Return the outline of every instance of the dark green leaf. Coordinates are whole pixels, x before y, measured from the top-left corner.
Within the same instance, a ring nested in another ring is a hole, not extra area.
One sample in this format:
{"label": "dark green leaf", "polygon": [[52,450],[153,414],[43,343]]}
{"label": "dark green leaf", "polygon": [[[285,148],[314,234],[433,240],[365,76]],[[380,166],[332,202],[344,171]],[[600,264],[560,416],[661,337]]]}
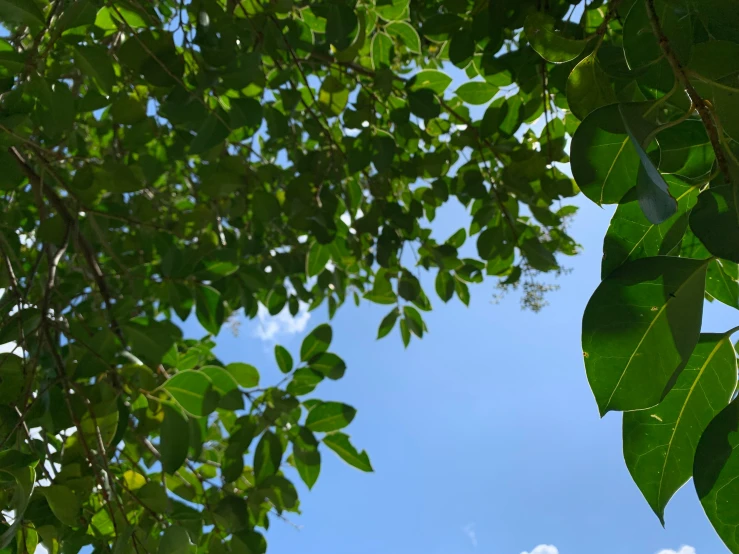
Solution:
{"label": "dark green leaf", "polygon": [[332,432],[346,427],[354,418],[356,414],[356,410],[350,406],[337,402],[322,402],[312,408],[308,415],[306,422],[306,426],[311,430],[317,432]]}
{"label": "dark green leaf", "polygon": [[348,435],[341,433],[332,433],[323,438],[323,443],[337,454],[345,461],[356,468],[366,472],[372,472],[373,470],[368,456],[365,451],[358,452],[351,443]]}
{"label": "dark green leaf", "polygon": [[260,483],[269,477],[276,474],[280,466],[283,453],[283,449],[282,444],[278,436],[271,432],[267,431],[262,436],[257,446],[254,457],[254,472],[257,483]]}
{"label": "dark green leaf", "polygon": [[170,474],[174,474],[184,463],[187,456],[189,445],[189,425],[187,419],[180,414],[177,410],[165,405],[163,408],[164,412],[164,417],[160,432],[160,440],[159,449],[161,456],[162,467],[164,471]]}
{"label": "dark green leaf", "polygon": [[324,352],[329,348],[332,338],[332,330],[330,325],[326,324],[322,324],[318,326],[306,336],[301,345],[301,361],[308,361],[315,356]]}
{"label": "dark green leaf", "polygon": [[698,201],[690,216],[690,227],[712,255],[739,263],[739,203],[736,198],[739,193],[739,167],[732,163],[730,167],[732,181],[728,183],[724,180],[724,176],[720,175],[712,181],[710,187],[702,192],[698,197]]}
{"label": "dark green leaf", "polygon": [[293,359],[289,352],[283,347],[279,345],[275,345],[275,356],[279,369],[284,373],[288,373],[292,371],[293,365]]}
{"label": "dark green leaf", "polygon": [[556,29],[557,20],[543,12],[533,12],[527,18],[524,25],[524,30],[533,49],[548,62],[559,63],[567,62],[578,57],[583,50],[587,42],[566,37]]}
{"label": "dark green leaf", "polygon": [[614,103],[617,99],[609,79],[601,67],[595,54],[590,54],[578,63],[568,78],[566,90],[569,107],[572,112],[578,119],[583,120],[592,112],[601,107]]}

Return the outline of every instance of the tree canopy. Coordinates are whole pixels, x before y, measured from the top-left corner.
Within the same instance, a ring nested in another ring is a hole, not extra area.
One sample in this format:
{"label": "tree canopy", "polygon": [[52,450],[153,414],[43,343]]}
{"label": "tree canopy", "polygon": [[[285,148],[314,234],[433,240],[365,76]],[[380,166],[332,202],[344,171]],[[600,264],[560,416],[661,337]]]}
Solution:
{"label": "tree canopy", "polygon": [[[325,0],[0,0],[0,185],[3,213],[0,225],[0,342],[16,348],[0,355],[0,496],[8,514],[0,530],[0,552],[33,552],[40,541],[51,552],[161,552],[264,553],[269,523],[299,509],[295,478],[312,488],[328,451],[362,471],[373,471],[369,457],[346,432],[357,411],[341,401],[322,399],[320,382],[341,379],[348,367],[331,348],[331,325],[316,326],[294,353],[277,345],[274,362],[285,376],[276,386],[260,382],[259,368],[243,363],[223,364],[213,353],[216,336],[229,319],[326,307],[330,318],[348,300],[387,305],[377,338],[397,332],[405,344],[424,335],[433,297],[470,303],[470,285],[490,280],[505,288],[521,287],[524,306],[540,309],[547,289],[540,274],[561,272],[562,257],[578,253],[566,225],[577,209],[561,202],[580,193],[599,204],[619,204],[604,242],[603,279],[583,317],[585,367],[600,411],[623,410],[625,459],[634,479],[660,519],[669,497],[692,476],[708,517],[733,553],[737,551],[739,451],[735,454],[737,367],[730,334],[700,334],[704,297],[739,307],[739,119],[739,14],[732,0],[441,0]],[[451,202],[462,203],[470,223],[443,241],[432,232],[436,212]],[[183,338],[182,321],[195,318],[208,335],[199,340]],[[419,275],[432,271],[435,292],[424,290]],[[459,253],[467,241],[475,243],[475,258]],[[467,77],[452,88],[451,71]]]}

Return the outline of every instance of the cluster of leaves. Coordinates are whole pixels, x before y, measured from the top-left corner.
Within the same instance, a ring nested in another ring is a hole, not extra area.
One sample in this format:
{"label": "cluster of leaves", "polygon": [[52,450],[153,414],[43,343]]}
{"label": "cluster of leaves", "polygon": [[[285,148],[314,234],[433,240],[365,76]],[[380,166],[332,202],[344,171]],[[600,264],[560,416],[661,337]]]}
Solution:
{"label": "cluster of leaves", "polygon": [[[545,9],[537,0],[468,1],[346,0],[0,0],[0,179],[2,214],[0,231],[0,344],[16,344],[16,351],[0,355],[0,504],[4,507],[0,551],[32,553],[40,540],[50,552],[75,552],[88,545],[96,552],[265,552],[268,522],[300,507],[291,474],[312,486],[319,475],[321,452],[328,448],[359,470],[372,471],[367,454],[355,448],[343,430],[356,414],[352,407],[312,396],[321,380],[342,378],[346,364],[328,349],[333,334],[327,325],[318,326],[302,343],[299,368],[285,349],[276,348],[276,361],[286,378],[275,386],[259,386],[259,370],[243,363],[222,364],[213,353],[213,339],[233,314],[289,313],[326,306],[330,317],[348,298],[391,306],[378,331],[381,338],[397,327],[404,344],[426,332],[422,313],[432,308],[417,273],[432,270],[439,299],[469,301],[469,285],[490,277],[508,286],[527,283],[532,307],[540,306],[536,274],[559,271],[556,254],[575,255],[577,246],[564,229],[574,209],[558,202],[577,193],[575,183],[552,164],[569,161],[564,148],[578,121],[565,111],[569,97],[567,72],[538,56],[536,41],[520,31],[527,21],[546,26],[572,12],[577,1],[549,0]],[[445,241],[431,236],[436,210],[455,199],[467,209],[472,223]],[[180,324],[193,316],[209,335],[200,340],[183,339]],[[471,81],[452,91],[444,66],[463,68]],[[583,21],[605,33],[607,20],[591,5]],[[527,125],[543,116],[546,125],[536,134]],[[472,116],[470,107],[489,104],[481,117]],[[477,248],[462,256],[463,244],[471,237]]]}
{"label": "cluster of leaves", "polygon": [[605,32],[585,40],[566,23],[540,13],[528,18],[524,30],[539,55],[566,68],[568,109],[581,121],[571,141],[571,170],[582,193],[597,204],[618,204],[605,238],[601,283],[587,304],[582,327],[583,354],[588,378],[602,416],[610,411],[624,411],[623,426],[624,455],[630,474],[663,524],[665,507],[674,493],[693,476],[697,493],[710,521],[731,551],[739,553],[739,488],[737,356],[730,339],[736,328],[719,334],[701,333],[704,300],[718,301],[739,309],[739,57],[739,13],[731,0],[633,0],[586,11],[586,18],[614,15]]}

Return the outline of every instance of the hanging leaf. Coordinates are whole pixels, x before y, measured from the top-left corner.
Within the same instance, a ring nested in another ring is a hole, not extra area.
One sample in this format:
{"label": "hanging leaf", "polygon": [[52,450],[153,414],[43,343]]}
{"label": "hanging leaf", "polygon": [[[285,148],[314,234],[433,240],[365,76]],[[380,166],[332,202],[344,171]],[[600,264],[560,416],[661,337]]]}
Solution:
{"label": "hanging leaf", "polygon": [[306,336],[301,345],[301,361],[308,361],[315,356],[326,351],[331,344],[332,336],[332,330],[329,324],[322,324],[318,326]]}
{"label": "hanging leaf", "polygon": [[588,378],[602,416],[613,410],[636,410],[649,408],[659,403],[669,391],[675,380],[686,364],[699,338],[708,261],[669,257],[641,258],[621,266],[602,282],[589,301],[583,317],[582,336],[583,353]]}
{"label": "hanging leaf", "polygon": [[332,432],[346,427],[354,418],[357,410],[345,404],[334,402],[322,402],[310,410],[306,422],[306,426],[311,430],[317,432]]}
{"label": "hanging leaf", "polygon": [[333,433],[325,436],[322,442],[337,454],[339,457],[352,466],[363,471],[368,472],[374,471],[372,467],[367,453],[364,451],[359,452],[351,443],[348,435],[341,433]]}
{"label": "hanging leaf", "polygon": [[578,57],[585,47],[588,41],[569,38],[556,30],[557,20],[543,12],[532,12],[526,19],[524,26],[524,31],[533,49],[547,61],[555,63],[562,63],[570,61]]}
{"label": "hanging leaf", "polygon": [[658,406],[651,409],[624,413],[623,428],[623,446],[626,463],[632,476],[650,505],[664,525],[664,509],[675,492],[687,482],[692,475],[696,447],[703,432],[715,416],[728,405],[736,385],[737,375],[736,355],[728,334],[702,334],[685,368],[680,374],[674,386]]}
{"label": "hanging leaf", "polygon": [[189,445],[189,425],[187,419],[184,417],[175,409],[165,405],[163,406],[164,416],[160,432],[160,442],[159,449],[161,456],[162,467],[164,471],[170,474],[174,474],[184,463],[187,456]]}

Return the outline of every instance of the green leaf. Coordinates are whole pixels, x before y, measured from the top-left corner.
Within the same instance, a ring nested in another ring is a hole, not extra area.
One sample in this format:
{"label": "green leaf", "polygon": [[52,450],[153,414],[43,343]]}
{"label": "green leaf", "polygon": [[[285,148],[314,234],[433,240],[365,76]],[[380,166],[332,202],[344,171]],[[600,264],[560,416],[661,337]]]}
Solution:
{"label": "green leaf", "polygon": [[441,71],[428,69],[417,72],[410,84],[410,90],[414,91],[422,89],[430,89],[435,93],[441,95],[448,87],[452,80],[447,74]]}
{"label": "green leaf", "polygon": [[311,430],[315,432],[332,432],[346,427],[354,418],[356,414],[356,409],[348,405],[337,402],[322,402],[312,408],[308,415],[306,422],[306,426]]}
{"label": "green leaf", "polygon": [[316,449],[304,449],[295,445],[293,449],[293,454],[296,467],[301,478],[310,490],[316,482],[320,473],[321,461],[320,452]]}
{"label": "green leaf", "polygon": [[439,297],[442,301],[447,302],[453,297],[455,288],[454,281],[454,277],[447,271],[443,270],[439,270],[436,278],[435,285],[436,291]]}
{"label": "green leaf", "polygon": [[731,183],[726,183],[723,175],[719,175],[711,182],[710,187],[702,192],[698,197],[697,203],[690,216],[690,227],[712,255],[739,263],[739,203],[737,199],[739,195],[739,168],[733,162],[730,166],[731,176]]}
{"label": "green leaf", "polygon": [[491,100],[498,91],[498,87],[485,81],[475,81],[466,83],[459,87],[455,92],[462,100],[470,104],[477,105],[485,104]]}
{"label": "green leaf", "polygon": [[379,16],[387,21],[395,21],[407,16],[407,11],[409,6],[410,0],[383,0],[376,3],[375,10]]}
{"label": "green leaf", "polygon": [[706,294],[710,297],[736,309],[739,309],[739,266],[735,263],[720,259],[716,259],[709,265],[707,276]]}
{"label": "green leaf", "polygon": [[160,439],[159,450],[161,457],[162,469],[171,475],[175,473],[184,463],[187,457],[190,431],[188,420],[172,407],[163,405],[164,417],[160,431]]}
{"label": "green leaf", "polygon": [[[578,128],[573,137],[571,147],[571,166],[573,177],[584,194],[599,205],[604,204],[618,203],[630,189],[637,185],[637,175],[641,160],[621,117],[618,105],[610,105],[599,109],[590,114]],[[644,140],[651,129],[646,124],[634,129],[632,133],[638,141]]]}
{"label": "green leaf", "polygon": [[451,37],[449,51],[449,58],[452,63],[458,67],[463,68],[467,66],[475,52],[476,43],[469,31],[461,30],[456,33]]}
{"label": "green leaf", "polygon": [[205,285],[200,285],[195,289],[196,307],[196,314],[198,321],[208,333],[216,336],[219,332],[224,320],[224,309],[220,292],[211,286]]}
{"label": "green leaf", "polygon": [[328,116],[338,116],[343,112],[348,102],[349,96],[349,91],[340,80],[333,76],[329,75],[324,80],[320,88],[318,98],[318,102],[324,114]]}
{"label": "green leaf", "polygon": [[582,121],[592,112],[599,108],[616,102],[617,100],[609,78],[601,67],[594,52],[584,58],[571,72],[567,81],[566,90],[567,102],[572,113]]}
{"label": "green leaf", "polygon": [[703,434],[697,446],[693,469],[695,488],[704,510],[714,528],[731,552],[739,552],[739,539],[736,534],[736,529],[739,524],[739,513],[736,508],[736,501],[739,483],[739,444],[737,440],[739,428],[739,399],[735,399],[715,417]]}
{"label": "green leaf", "polygon": [[286,391],[295,396],[301,396],[309,393],[313,391],[319,383],[323,381],[324,377],[322,374],[310,368],[300,367],[293,374],[292,380],[288,385]]}
{"label": "green leaf", "polygon": [[385,30],[389,35],[397,38],[403,43],[408,50],[414,53],[421,53],[421,45],[420,38],[414,27],[406,22],[400,21],[394,21],[386,26]]}
{"label": "green leaf", "polygon": [[40,490],[45,496],[49,506],[56,517],[64,524],[73,527],[78,527],[82,524],[80,515],[81,506],[77,497],[69,487],[62,485],[54,485]]}
{"label": "green leaf", "polygon": [[703,432],[715,416],[728,405],[736,384],[737,368],[736,355],[728,334],[702,334],[685,368],[680,374],[674,386],[658,406],[651,409],[624,413],[623,428],[623,446],[626,465],[649,504],[664,525],[664,510],[670,499],[692,476],[696,447]]}
{"label": "green leaf", "polygon": [[190,155],[200,155],[217,146],[222,143],[229,136],[229,130],[226,124],[226,114],[222,110],[218,110],[209,115],[204,121],[197,131],[195,136],[190,144]]}
{"label": "green leaf", "polygon": [[[200,368],[199,371],[207,376],[211,381],[213,388],[220,396],[224,396],[233,391],[238,389],[242,379],[246,382],[254,382],[254,378],[256,369],[246,364],[235,363],[237,364],[230,364],[225,369],[221,367],[212,365],[207,365]],[[256,373],[256,385],[259,380],[258,373]]]}
{"label": "green leaf", "polygon": [[326,352],[313,358],[310,362],[310,369],[318,372],[333,380],[341,379],[346,371],[346,363],[337,355],[332,353]]}
{"label": "green leaf", "polygon": [[123,325],[123,333],[126,338],[133,353],[153,367],[157,366],[172,346],[182,335],[181,329],[169,321],[159,321],[141,322],[135,320]]}
{"label": "green leaf", "polygon": [[339,457],[352,466],[362,471],[369,472],[373,471],[368,455],[365,451],[358,452],[351,443],[348,436],[343,433],[334,433],[324,436],[323,443],[336,453]]}
{"label": "green leaf", "polygon": [[110,94],[116,83],[116,75],[111,60],[106,50],[99,46],[75,46],[74,49],[76,61],[81,71],[85,75],[90,75],[102,93],[106,94]]}
{"label": "green leaf", "polygon": [[329,246],[314,242],[311,246],[306,261],[306,275],[309,277],[314,277],[323,271],[331,258],[331,250]]}
{"label": "green leaf", "polygon": [[282,373],[288,373],[292,371],[293,365],[293,359],[289,352],[283,347],[279,345],[275,345],[275,357],[279,368]]}
{"label": "green leaf", "polygon": [[348,6],[340,4],[330,4],[326,12],[326,26],[325,33],[327,41],[336,47],[337,50],[344,50],[350,46],[352,41],[352,35],[357,28],[358,24],[358,19],[353,9]]}
{"label": "green leaf", "polygon": [[651,160],[641,143],[641,138],[636,133],[642,134],[641,129],[649,129],[650,125],[643,121],[641,108],[630,105],[619,104],[619,109],[625,129],[635,150],[639,156],[641,162],[639,167],[636,186],[639,203],[648,220],[655,224],[660,224],[668,219],[677,212],[677,201],[671,196],[668,186],[663,177]]}
{"label": "green leaf", "polygon": [[677,249],[688,225],[688,216],[698,196],[699,187],[689,185],[680,179],[667,175],[665,179],[670,189],[672,196],[676,198],[678,206],[677,213],[663,223],[656,225],[647,220],[637,200],[636,189],[630,190],[621,200],[612,219],[604,240],[603,255],[601,267],[601,277],[605,278],[618,267],[629,261],[641,258],[671,254]]}
{"label": "green leaf", "polygon": [[674,174],[685,178],[693,182],[705,177],[709,174],[715,161],[715,154],[702,122],[698,120],[689,119],[680,124],[661,131],[658,136],[660,148],[660,159],[659,170],[663,173]]}
{"label": "green leaf", "polygon": [[411,113],[418,117],[427,121],[439,116],[441,112],[441,108],[434,92],[428,89],[422,89],[415,91],[411,91],[408,95],[408,103]]}
{"label": "green leaf", "polygon": [[160,539],[158,553],[161,554],[188,554],[190,551],[190,545],[191,545],[188,534],[185,528],[177,525],[174,525],[167,528]]}
{"label": "green leaf", "polygon": [[391,332],[395,325],[399,315],[399,311],[397,307],[396,307],[384,317],[379,326],[377,339],[380,339],[386,336]]}
{"label": "green leaf", "polygon": [[332,338],[332,330],[330,325],[326,324],[321,324],[311,331],[304,339],[301,346],[301,361],[306,362],[318,354],[325,352],[329,348]]}
{"label": "green leaf", "polygon": [[371,43],[371,56],[373,69],[377,70],[391,66],[391,59],[393,47],[393,43],[391,38],[385,34],[380,32],[375,34]]}
{"label": "green leaf", "polygon": [[215,403],[213,397],[214,392],[210,378],[204,373],[194,370],[187,370],[178,372],[169,378],[162,386],[181,407],[190,414],[197,417],[201,417],[207,415],[212,412],[215,407]]}
{"label": "green leaf", "polygon": [[669,257],[655,257],[635,260],[620,267],[602,282],[589,301],[583,317],[582,336],[583,353],[588,378],[602,416],[612,410],[636,410],[649,408],[659,403],[669,390],[675,379],[688,362],[689,357],[699,338],[708,261]]}
{"label": "green leaf", "polygon": [[[623,49],[629,67],[633,70],[640,69],[655,63],[663,55],[659,43],[656,39],[648,15],[645,2],[635,2],[629,12],[624,23],[623,34]],[[669,41],[671,49],[681,63],[686,64],[690,58],[693,41],[693,22],[690,15],[683,6],[679,6],[669,0],[654,0],[653,5],[662,31]]]}
{"label": "green leaf", "polygon": [[260,483],[269,477],[276,474],[279,469],[281,463],[283,452],[282,444],[278,436],[268,430],[262,436],[257,446],[254,457],[254,473],[257,483]]}
{"label": "green leaf", "polygon": [[569,38],[557,31],[556,27],[557,21],[551,16],[543,12],[532,12],[526,19],[524,26],[524,31],[532,47],[541,57],[550,62],[557,63],[562,63],[570,61],[578,57],[585,47],[588,41]]}
{"label": "green leaf", "polygon": [[227,365],[225,370],[229,373],[238,385],[245,388],[253,388],[258,386],[260,381],[260,375],[258,370],[252,365],[244,363],[235,362]]}
{"label": "green leaf", "polygon": [[0,20],[7,22],[14,22],[21,23],[36,27],[42,27],[45,23],[45,17],[43,12],[36,3],[35,0],[0,0]]}

